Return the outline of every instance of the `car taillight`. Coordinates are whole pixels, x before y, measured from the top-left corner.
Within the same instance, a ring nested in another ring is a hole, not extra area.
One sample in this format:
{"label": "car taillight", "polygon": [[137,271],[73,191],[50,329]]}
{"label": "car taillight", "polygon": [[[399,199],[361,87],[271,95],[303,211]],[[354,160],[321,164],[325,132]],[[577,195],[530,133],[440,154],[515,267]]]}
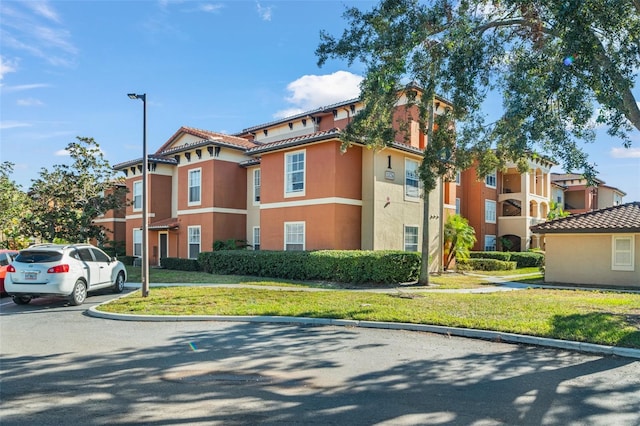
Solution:
{"label": "car taillight", "polygon": [[67,264],[63,264],[61,265],[57,265],[48,269],[47,272],[48,273],[65,273],[69,272],[69,265]]}
{"label": "car taillight", "polygon": [[16,270],[14,266],[13,265],[9,265],[6,270],[6,272],[16,272]]}

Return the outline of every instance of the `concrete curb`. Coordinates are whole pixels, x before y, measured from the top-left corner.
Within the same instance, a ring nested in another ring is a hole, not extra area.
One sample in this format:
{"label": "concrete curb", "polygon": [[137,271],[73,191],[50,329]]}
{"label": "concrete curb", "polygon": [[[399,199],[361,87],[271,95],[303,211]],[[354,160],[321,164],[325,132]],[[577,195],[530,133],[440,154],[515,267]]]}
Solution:
{"label": "concrete curb", "polygon": [[366,321],[320,318],[268,316],[234,316],[200,315],[187,316],[171,315],[164,316],[152,315],[138,315],[103,312],[96,309],[103,304],[88,308],[88,315],[97,318],[125,321],[166,322],[187,321],[211,321],[294,324],[320,326],[339,326],[426,332],[452,336],[471,338],[499,342],[539,346],[607,356],[616,356],[640,359],[640,349],[635,349],[585,343],[491,331],[463,328],[418,324]]}

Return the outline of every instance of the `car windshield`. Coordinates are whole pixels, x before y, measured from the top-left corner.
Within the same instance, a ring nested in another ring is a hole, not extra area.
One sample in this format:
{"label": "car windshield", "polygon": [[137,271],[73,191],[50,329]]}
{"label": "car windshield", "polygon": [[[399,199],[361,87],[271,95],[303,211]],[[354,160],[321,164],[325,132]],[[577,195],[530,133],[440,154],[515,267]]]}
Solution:
{"label": "car windshield", "polygon": [[44,263],[55,262],[60,261],[62,257],[62,253],[54,251],[22,251],[15,259],[16,262],[29,263]]}

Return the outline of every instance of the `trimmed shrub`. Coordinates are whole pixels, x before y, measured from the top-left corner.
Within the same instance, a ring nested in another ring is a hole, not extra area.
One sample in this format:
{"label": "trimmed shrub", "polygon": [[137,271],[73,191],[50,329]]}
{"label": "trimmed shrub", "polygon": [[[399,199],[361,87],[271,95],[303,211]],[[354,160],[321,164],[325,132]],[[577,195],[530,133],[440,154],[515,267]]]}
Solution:
{"label": "trimmed shrub", "polygon": [[193,259],[173,258],[162,258],[161,263],[162,267],[166,269],[188,271],[201,271],[201,267],[197,260]]}
{"label": "trimmed shrub", "polygon": [[512,252],[487,251],[471,251],[470,254],[470,258],[479,259],[494,259],[503,261],[507,261],[511,260]]}
{"label": "trimmed shrub", "polygon": [[505,261],[494,259],[471,258],[463,261],[456,260],[458,270],[462,270],[491,271],[502,271],[515,270],[517,265],[516,261]]}
{"label": "trimmed shrub", "polygon": [[198,260],[203,270],[210,273],[243,275],[304,280],[320,280],[347,283],[393,283],[414,281],[419,277],[420,254],[415,252],[387,251],[331,250],[309,251],[231,251],[200,252]]}
{"label": "trimmed shrub", "polygon": [[540,252],[515,252],[511,254],[511,261],[517,262],[517,268],[532,267],[541,267],[544,263],[544,254]]}
{"label": "trimmed shrub", "polygon": [[134,260],[138,257],[132,256],[118,256],[118,260],[122,262],[125,265],[131,266],[134,265]]}

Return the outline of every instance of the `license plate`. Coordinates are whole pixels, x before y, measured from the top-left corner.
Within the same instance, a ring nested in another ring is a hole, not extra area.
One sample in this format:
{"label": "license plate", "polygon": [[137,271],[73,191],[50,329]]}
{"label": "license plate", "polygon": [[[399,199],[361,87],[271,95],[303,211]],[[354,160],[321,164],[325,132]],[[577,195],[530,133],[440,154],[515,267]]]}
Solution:
{"label": "license plate", "polygon": [[37,278],[37,272],[25,272],[25,280],[36,280]]}

